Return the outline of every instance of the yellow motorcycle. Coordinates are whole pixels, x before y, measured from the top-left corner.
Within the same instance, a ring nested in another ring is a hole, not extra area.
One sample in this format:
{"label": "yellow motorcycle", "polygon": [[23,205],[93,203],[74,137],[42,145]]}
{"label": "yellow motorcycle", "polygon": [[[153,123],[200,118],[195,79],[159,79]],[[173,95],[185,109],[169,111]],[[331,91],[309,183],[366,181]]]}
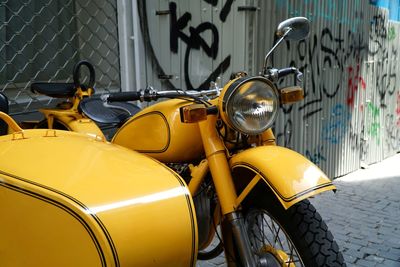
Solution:
{"label": "yellow motorcycle", "polygon": [[[282,69],[267,68],[268,57],[283,40],[300,40],[307,37],[309,30],[308,19],[299,17],[283,21],[276,29],[280,39],[266,56],[262,73],[258,76],[248,76],[240,72],[221,89],[216,85],[206,91],[155,91],[150,88],[136,92],[103,94],[100,99],[109,106],[115,101],[150,101],[166,98],[170,99],[150,106],[135,114],[120,127],[108,144],[99,133],[87,131],[91,136],[51,129],[21,131],[3,115],[15,131],[0,143],[0,150],[13,151],[4,168],[0,163],[1,179],[5,168],[6,177],[36,177],[31,186],[43,185],[50,195],[57,193],[71,202],[70,211],[81,210],[82,223],[88,231],[100,231],[104,236],[98,242],[108,248],[102,254],[111,266],[194,266],[196,259],[210,259],[224,251],[228,266],[345,266],[337,245],[323,220],[307,198],[336,188],[320,169],[300,154],[276,145],[271,127],[276,117],[280,103],[285,104],[302,100],[303,88],[296,86],[279,89],[273,84],[279,79],[292,74],[301,79],[301,73],[295,67]],[[32,153],[36,156],[29,164],[44,162],[51,168],[37,168],[33,173],[34,165],[20,175],[16,161],[25,162]],[[83,115],[97,120],[102,114],[90,114],[91,98],[83,98],[80,107]],[[57,247],[65,253],[74,242],[63,241],[73,235],[65,230]],[[64,229],[67,223],[62,217],[56,219],[57,229]],[[34,151],[23,157],[15,151],[20,143],[20,151]],[[216,238],[221,243],[208,251],[209,244]],[[80,241],[73,249],[82,258]],[[53,233],[45,239],[50,243],[57,234]],[[52,156],[43,156],[50,145]],[[174,178],[179,184],[168,187]],[[26,142],[13,142],[18,137]],[[15,230],[11,219],[8,226]],[[51,229],[52,221],[44,225]],[[219,225],[222,233],[221,237],[217,230]],[[67,123],[65,127],[74,131]],[[97,156],[97,152],[108,156]]]}

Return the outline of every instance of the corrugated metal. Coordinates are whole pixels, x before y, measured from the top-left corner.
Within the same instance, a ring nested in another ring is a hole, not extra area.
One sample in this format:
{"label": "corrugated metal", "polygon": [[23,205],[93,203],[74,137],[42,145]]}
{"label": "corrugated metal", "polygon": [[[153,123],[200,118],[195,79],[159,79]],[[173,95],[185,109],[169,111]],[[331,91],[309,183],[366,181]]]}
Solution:
{"label": "corrugated metal", "polygon": [[282,109],[275,128],[279,143],[297,150],[317,164],[332,177],[338,177],[359,168],[362,163],[369,164],[380,161],[400,150],[399,94],[398,63],[400,40],[396,34],[400,30],[398,22],[388,21],[388,10],[369,5],[368,1],[330,1],[308,0],[302,1],[274,0],[276,1],[260,1],[260,29],[269,33],[263,35],[259,31],[258,49],[258,65],[262,65],[262,53],[272,46],[273,38],[271,33],[279,22],[289,17],[304,16],[310,18],[312,31],[308,40],[299,43],[291,42],[279,48],[273,56],[274,66],[283,67],[292,64],[303,69],[305,78],[304,82],[306,97],[303,102]]}
{"label": "corrugated metal", "polygon": [[145,64],[144,68],[147,84],[161,89],[174,88],[192,89],[197,88],[204,88],[208,86],[210,81],[220,76],[223,82],[228,82],[231,72],[253,69],[255,57],[251,54],[256,43],[255,35],[256,23],[259,12],[237,10],[242,6],[252,6],[257,5],[258,0],[213,1],[159,0],[149,0],[145,1],[139,0],[138,5],[145,52],[141,59]]}
{"label": "corrugated metal", "polygon": [[[338,177],[359,168],[362,163],[371,164],[400,151],[400,98],[398,72],[400,38],[397,34],[400,29],[399,23],[388,21],[388,10],[371,6],[367,0],[291,0],[183,1],[151,0],[142,2],[141,21],[144,35],[147,83],[158,88],[172,87],[179,88],[198,88],[215,69],[225,82],[232,71],[246,70],[251,74],[256,74],[260,71],[266,51],[273,45],[275,27],[284,19],[296,16],[305,16],[311,20],[311,33],[309,39],[299,42],[286,42],[277,49],[272,58],[273,67],[298,66],[304,73],[304,85],[306,97],[303,102],[282,108],[275,126],[276,135],[279,144],[295,149],[317,164],[332,177]],[[174,28],[168,16],[156,15],[156,10],[176,10],[177,20],[190,15],[190,19],[181,25],[178,36],[171,33]],[[208,55],[203,46],[197,46],[203,40],[210,48],[216,39],[218,43],[215,57]],[[258,11],[239,11],[242,6],[258,7]],[[170,38],[176,38],[177,48],[174,52],[170,45]],[[293,78],[280,82],[280,86],[293,85]],[[200,25],[208,25],[209,29],[195,33]],[[185,65],[185,58],[188,48],[190,53],[189,65]],[[225,19],[221,19],[222,10],[230,8]],[[168,80],[158,79],[168,73],[172,78]],[[220,64],[228,58],[228,63],[223,69]],[[216,28],[214,34],[210,27]]]}

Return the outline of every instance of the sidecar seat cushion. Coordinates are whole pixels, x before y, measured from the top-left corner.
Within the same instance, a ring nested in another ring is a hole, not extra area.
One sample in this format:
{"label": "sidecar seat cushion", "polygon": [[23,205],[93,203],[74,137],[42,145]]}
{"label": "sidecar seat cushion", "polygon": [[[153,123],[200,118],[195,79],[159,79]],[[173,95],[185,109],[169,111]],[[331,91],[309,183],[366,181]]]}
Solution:
{"label": "sidecar seat cushion", "polygon": [[36,82],[31,84],[31,91],[34,93],[46,95],[51,97],[60,98],[73,97],[76,91],[76,89],[73,83],[52,83],[40,82]]}
{"label": "sidecar seat cushion", "polygon": [[104,102],[97,97],[88,97],[83,99],[80,103],[80,108],[82,112],[88,117],[94,121],[99,123],[110,124],[120,124],[130,117],[137,113],[141,110],[138,106],[131,103],[123,102],[116,102],[108,103],[108,106],[104,106]]}
{"label": "sidecar seat cushion", "polygon": [[[7,97],[1,92],[0,93],[0,111],[8,114],[9,110],[9,106]],[[8,130],[8,126],[4,121],[0,119],[0,135],[4,135],[7,134]]]}

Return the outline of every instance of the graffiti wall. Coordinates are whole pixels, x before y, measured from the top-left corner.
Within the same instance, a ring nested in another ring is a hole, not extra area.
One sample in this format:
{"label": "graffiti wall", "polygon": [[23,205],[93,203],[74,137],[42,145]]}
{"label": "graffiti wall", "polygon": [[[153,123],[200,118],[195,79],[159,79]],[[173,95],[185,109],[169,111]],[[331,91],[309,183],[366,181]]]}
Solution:
{"label": "graffiti wall", "polygon": [[[389,20],[389,9],[380,7],[367,0],[280,0],[262,1],[228,0],[176,1],[156,0],[152,1],[138,1],[144,48],[145,75],[148,84],[161,88],[174,88],[195,89],[208,87],[209,82],[221,76],[224,83],[233,71],[245,70],[251,74],[257,74],[261,68],[266,51],[274,44],[273,32],[280,21],[293,16],[303,16],[309,18],[312,30],[308,39],[298,42],[287,42],[280,46],[272,56],[273,67],[297,66],[304,74],[305,100],[290,106],[283,106],[275,126],[275,132],[279,144],[297,150],[318,165],[332,177],[337,177],[357,169],[363,164],[371,164],[400,151],[400,80],[399,66],[400,26],[397,21]],[[293,84],[293,78],[278,82],[280,87]]]}
{"label": "graffiti wall", "polygon": [[223,77],[226,82],[233,69],[241,70],[246,69],[252,69],[253,56],[247,51],[254,51],[248,47],[255,44],[255,36],[252,32],[256,22],[254,12],[239,11],[238,7],[245,5],[246,0],[205,0],[199,1],[171,0],[156,0],[146,1],[138,0],[141,33],[142,33],[144,45],[146,81],[157,88],[178,88],[189,89],[208,88],[209,84],[218,77]]}
{"label": "graffiti wall", "polygon": [[[276,25],[284,18],[294,16],[304,16],[310,19],[312,31],[308,39],[297,43],[288,42],[274,54],[274,64],[278,66],[294,65],[303,70],[305,77],[304,86],[306,94],[305,101],[283,108],[276,126],[276,132],[280,144],[294,148],[327,171],[330,176],[336,177],[357,169],[363,164],[371,164],[400,151],[400,129],[397,124],[398,95],[400,87],[398,61],[399,38],[396,34],[400,30],[398,22],[389,20],[389,10],[371,5],[369,1],[353,0],[327,1],[307,0],[301,1],[277,0],[275,1],[260,1],[261,9],[267,14],[272,12],[277,14],[275,18],[267,17],[260,23],[261,28],[267,25]],[[273,37],[267,36],[266,44],[273,42]]]}

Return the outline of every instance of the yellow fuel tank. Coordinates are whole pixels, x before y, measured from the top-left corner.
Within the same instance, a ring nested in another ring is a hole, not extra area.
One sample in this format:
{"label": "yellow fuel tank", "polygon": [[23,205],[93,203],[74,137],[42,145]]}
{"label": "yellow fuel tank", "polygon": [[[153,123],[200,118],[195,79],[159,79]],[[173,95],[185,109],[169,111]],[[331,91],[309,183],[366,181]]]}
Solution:
{"label": "yellow fuel tank", "polygon": [[193,204],[188,189],[181,178],[155,160],[135,152],[99,139],[71,132],[48,130],[29,130],[0,137],[0,227],[1,231],[0,246],[0,266],[150,266],[194,266],[197,254],[197,228]]}
{"label": "yellow fuel tank", "polygon": [[114,136],[112,142],[139,152],[146,154],[163,162],[190,162],[200,158],[204,153],[199,128],[197,123],[181,123],[180,108],[184,106],[192,104],[192,102],[174,99],[158,103],[146,108],[134,116],[123,125]]}

